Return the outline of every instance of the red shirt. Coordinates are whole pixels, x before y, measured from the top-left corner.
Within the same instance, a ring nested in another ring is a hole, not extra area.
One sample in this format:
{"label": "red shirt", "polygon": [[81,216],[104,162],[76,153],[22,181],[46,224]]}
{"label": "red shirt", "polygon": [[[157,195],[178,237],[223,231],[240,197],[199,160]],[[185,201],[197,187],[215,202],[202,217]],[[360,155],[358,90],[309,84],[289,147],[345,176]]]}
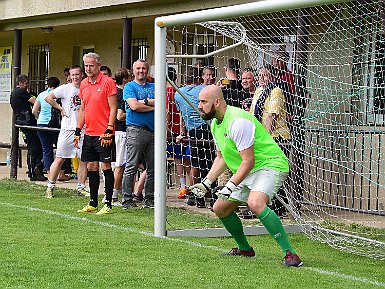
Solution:
{"label": "red shirt", "polygon": [[176,92],[173,87],[170,86],[166,88],[166,109],[170,117],[167,118],[167,129],[174,133],[180,133],[180,114],[176,106],[176,104],[174,98],[175,92]]}
{"label": "red shirt", "polygon": [[117,94],[116,85],[114,81],[109,77],[100,73],[99,74],[95,82],[96,83],[91,83],[88,78],[84,79],[81,83],[79,97],[83,101],[84,105],[85,124],[86,126],[85,130],[85,134],[91,136],[99,136],[104,133],[107,127],[109,119],[110,112],[110,108],[108,102],[108,97],[112,96]]}

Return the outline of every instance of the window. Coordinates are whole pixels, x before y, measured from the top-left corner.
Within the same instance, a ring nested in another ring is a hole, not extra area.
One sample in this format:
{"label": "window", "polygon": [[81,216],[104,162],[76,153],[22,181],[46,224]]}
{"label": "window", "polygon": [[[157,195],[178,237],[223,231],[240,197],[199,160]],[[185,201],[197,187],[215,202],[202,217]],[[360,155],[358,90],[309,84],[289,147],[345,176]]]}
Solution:
{"label": "window", "polygon": [[140,38],[136,39],[132,39],[132,52],[131,57],[132,63],[139,59],[147,60],[147,56],[149,45],[148,47],[147,39],[145,38]]}
{"label": "window", "polygon": [[38,45],[30,46],[28,55],[29,57],[29,68],[28,73],[30,85],[29,89],[31,94],[36,95],[45,90],[46,81],[48,77],[49,63],[49,53],[50,53],[48,44],[43,45]]}

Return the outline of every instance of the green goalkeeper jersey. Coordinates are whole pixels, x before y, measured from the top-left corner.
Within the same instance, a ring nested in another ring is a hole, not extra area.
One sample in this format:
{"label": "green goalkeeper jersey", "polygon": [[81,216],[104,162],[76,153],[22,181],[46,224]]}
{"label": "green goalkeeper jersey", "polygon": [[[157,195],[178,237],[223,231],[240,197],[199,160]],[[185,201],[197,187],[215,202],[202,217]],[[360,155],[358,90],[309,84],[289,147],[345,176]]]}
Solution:
{"label": "green goalkeeper jersey", "polygon": [[220,124],[217,119],[213,119],[211,126],[211,130],[215,140],[218,149],[221,153],[226,164],[235,175],[242,161],[239,151],[253,146],[254,150],[255,163],[251,173],[262,168],[268,168],[283,172],[289,172],[288,159],[267,131],[257,119],[250,113],[236,107],[227,106],[226,112]]}

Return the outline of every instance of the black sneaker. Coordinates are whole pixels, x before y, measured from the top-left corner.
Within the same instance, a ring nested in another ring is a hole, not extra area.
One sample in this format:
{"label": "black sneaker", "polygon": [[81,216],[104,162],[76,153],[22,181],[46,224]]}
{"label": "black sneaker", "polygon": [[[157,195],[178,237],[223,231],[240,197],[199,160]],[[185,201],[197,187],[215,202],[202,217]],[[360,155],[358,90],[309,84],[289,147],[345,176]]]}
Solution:
{"label": "black sneaker", "polygon": [[194,194],[190,192],[188,195],[186,204],[189,206],[195,206],[196,204],[196,198]]}
{"label": "black sneaker", "polygon": [[204,198],[196,198],[196,206],[199,208],[206,208],[206,203]]}
{"label": "black sneaker", "polygon": [[130,209],[135,208],[138,206],[131,201],[124,201],[126,202],[122,203],[122,208],[126,210]]}
{"label": "black sneaker", "polygon": [[144,208],[154,208],[154,200],[153,196],[151,197],[145,198],[144,201]]}
{"label": "black sneaker", "polygon": [[45,177],[42,171],[42,170],[39,169],[39,167],[35,167],[34,172],[36,176],[37,181],[47,181],[48,179],[49,178]]}
{"label": "black sneaker", "polygon": [[136,203],[142,203],[144,199],[142,193],[141,195],[137,195],[133,194],[133,202]]}
{"label": "black sneaker", "polygon": [[237,248],[232,248],[229,252],[221,254],[221,256],[240,256],[249,257],[253,257],[255,256],[255,252],[251,246],[250,249],[251,250],[240,250]]}
{"label": "black sneaker", "polygon": [[296,254],[294,254],[287,250],[286,255],[283,259],[283,265],[287,266],[288,267],[299,267],[303,265],[303,263],[299,256]]}

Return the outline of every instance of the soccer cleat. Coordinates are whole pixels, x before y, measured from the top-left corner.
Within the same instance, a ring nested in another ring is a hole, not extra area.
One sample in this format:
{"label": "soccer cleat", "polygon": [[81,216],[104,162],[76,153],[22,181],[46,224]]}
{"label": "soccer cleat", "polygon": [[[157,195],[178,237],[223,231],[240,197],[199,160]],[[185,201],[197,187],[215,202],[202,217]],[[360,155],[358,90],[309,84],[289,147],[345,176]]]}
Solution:
{"label": "soccer cleat", "polygon": [[251,246],[250,249],[251,250],[240,250],[237,248],[232,248],[229,252],[221,254],[221,256],[240,256],[249,257],[253,257],[255,256],[255,252]]}
{"label": "soccer cleat", "polygon": [[303,263],[300,258],[297,254],[294,254],[287,250],[286,255],[283,259],[283,265],[287,266],[288,267],[299,267],[303,265]]}
{"label": "soccer cleat", "polygon": [[90,195],[90,193],[84,188],[80,189],[77,190],[77,191],[79,195],[80,196],[89,197]]}
{"label": "soccer cleat", "polygon": [[103,197],[101,202],[104,204],[106,204],[107,200],[106,202],[106,195]]}
{"label": "soccer cleat", "polygon": [[189,192],[187,188],[184,188],[180,190],[178,195],[178,199],[184,199],[188,193]]}
{"label": "soccer cleat", "polygon": [[102,209],[95,214],[97,215],[112,214],[113,212],[112,208],[110,208],[106,205],[104,205]]}
{"label": "soccer cleat", "polygon": [[50,199],[54,198],[53,197],[53,188],[47,187],[46,191],[45,192],[45,198]]}
{"label": "soccer cleat", "polygon": [[86,213],[86,212],[88,213],[92,213],[97,211],[97,208],[90,205],[86,205],[86,206],[82,208],[83,209],[77,211],[77,212]]}

